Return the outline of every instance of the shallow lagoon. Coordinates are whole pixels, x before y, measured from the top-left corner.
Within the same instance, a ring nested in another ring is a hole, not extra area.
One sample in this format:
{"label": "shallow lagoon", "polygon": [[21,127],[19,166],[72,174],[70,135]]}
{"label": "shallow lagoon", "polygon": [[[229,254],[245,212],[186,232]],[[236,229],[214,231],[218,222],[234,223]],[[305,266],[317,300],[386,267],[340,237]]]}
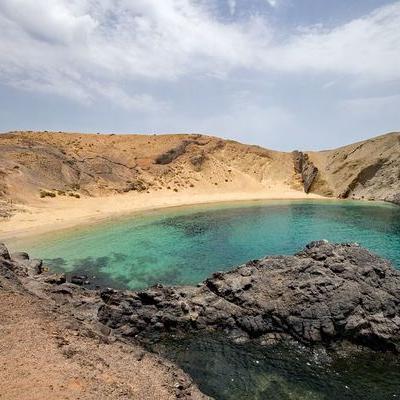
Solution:
{"label": "shallow lagoon", "polygon": [[[326,239],[336,242],[354,241],[387,258],[400,268],[400,207],[385,204],[343,201],[269,201],[256,203],[204,206],[165,210],[140,216],[129,217],[38,238],[34,242],[19,244],[20,248],[27,250],[34,256],[44,258],[53,269],[75,273],[87,273],[94,284],[133,289],[146,287],[156,283],[171,284],[196,284],[217,270],[226,270],[247,260],[275,254],[293,254],[314,239]],[[202,391],[220,400],[279,400],[332,400],[353,399],[379,400],[400,398],[400,369],[399,358],[395,356],[366,354],[350,358],[338,359],[329,364],[325,356],[315,357],[303,349],[280,346],[272,349],[249,344],[233,344],[218,336],[197,336],[177,341],[171,340],[157,345],[155,349],[173,360],[191,375]]]}
{"label": "shallow lagoon", "polygon": [[134,289],[145,288],[158,282],[168,285],[197,284],[217,270],[226,270],[252,259],[278,254],[290,255],[300,250],[311,240],[326,239],[335,242],[356,242],[389,259],[400,267],[400,208],[389,204],[343,201],[267,201],[254,203],[190,207],[182,209],[172,209],[119,219],[82,228],[36,238],[35,243],[26,242],[21,249],[29,251],[32,256],[43,258],[52,269],[74,273],[86,273],[93,284]]}

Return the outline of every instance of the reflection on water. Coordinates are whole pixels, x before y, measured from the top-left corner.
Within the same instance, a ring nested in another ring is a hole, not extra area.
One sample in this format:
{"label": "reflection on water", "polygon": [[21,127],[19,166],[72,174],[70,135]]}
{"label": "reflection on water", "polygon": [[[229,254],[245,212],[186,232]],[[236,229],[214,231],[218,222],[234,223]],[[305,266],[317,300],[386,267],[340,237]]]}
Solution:
{"label": "reflection on water", "polygon": [[390,355],[363,354],[347,358],[330,359],[324,352],[314,354],[303,348],[280,344],[274,347],[264,347],[251,344],[229,344],[222,336],[208,336],[199,336],[177,341],[169,341],[157,346],[156,350],[167,356],[190,374],[203,392],[220,400],[343,400],[347,399],[360,400],[386,400],[400,398],[400,365],[398,357]]}
{"label": "reflection on water", "polygon": [[94,227],[43,239],[40,244],[25,249],[35,256],[47,259],[47,263],[55,270],[88,274],[94,284],[133,289],[143,288],[156,283],[169,285],[198,283],[217,270],[225,270],[252,259],[274,254],[292,254],[303,248],[308,242],[318,239],[327,239],[334,242],[356,241],[375,252],[388,258],[400,266],[400,207],[364,203],[342,202],[279,202],[275,202],[254,206],[181,211],[127,219]]}

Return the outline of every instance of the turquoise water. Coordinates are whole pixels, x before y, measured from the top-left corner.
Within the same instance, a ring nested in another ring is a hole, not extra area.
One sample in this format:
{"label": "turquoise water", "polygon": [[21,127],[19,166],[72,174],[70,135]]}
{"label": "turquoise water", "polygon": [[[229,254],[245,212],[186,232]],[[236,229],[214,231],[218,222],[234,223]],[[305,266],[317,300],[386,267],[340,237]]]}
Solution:
{"label": "turquoise water", "polygon": [[249,260],[275,254],[294,254],[312,240],[325,239],[336,242],[354,241],[391,260],[400,267],[400,207],[390,205],[360,202],[304,201],[272,201],[262,203],[229,206],[197,207],[153,213],[145,216],[126,218],[82,229],[44,237],[28,247],[24,246],[33,256],[43,258],[52,269],[74,273],[89,274],[92,284],[134,289],[144,288],[156,283],[172,284],[197,284],[217,270],[225,270]]}
{"label": "turquoise water", "polygon": [[[311,240],[326,239],[335,242],[354,241],[391,260],[400,268],[400,207],[384,204],[343,201],[271,201],[262,203],[191,208],[158,212],[139,217],[125,218],[80,229],[36,238],[34,243],[20,244],[20,250],[28,250],[32,256],[43,258],[55,270],[89,274],[92,284],[134,289],[146,287],[156,283],[170,284],[196,284],[217,270],[225,270],[249,260],[275,254],[292,254],[300,250]],[[199,335],[178,341],[170,340],[152,349],[170,358],[190,374],[203,392],[219,400],[382,400],[400,398],[400,365],[398,356],[370,354],[359,355],[355,358],[339,358],[330,363],[325,354],[316,357],[304,349],[281,346],[266,348],[249,343],[241,345],[230,343],[224,337]]]}

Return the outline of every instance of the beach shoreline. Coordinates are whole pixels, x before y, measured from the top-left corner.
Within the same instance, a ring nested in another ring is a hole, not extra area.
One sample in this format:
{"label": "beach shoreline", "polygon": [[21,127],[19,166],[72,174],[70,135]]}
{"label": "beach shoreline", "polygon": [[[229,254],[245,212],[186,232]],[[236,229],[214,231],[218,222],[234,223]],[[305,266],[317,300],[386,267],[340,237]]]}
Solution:
{"label": "beach shoreline", "polygon": [[306,194],[302,191],[286,190],[273,191],[210,193],[201,193],[194,191],[187,191],[179,193],[167,191],[152,193],[137,193],[117,194],[112,196],[102,197],[63,198],[47,199],[35,202],[31,205],[25,206],[10,218],[0,222],[0,240],[5,241],[16,241],[35,236],[75,228],[87,226],[127,216],[139,215],[143,213],[181,207],[242,202],[248,202],[268,200],[303,200],[312,199],[329,200],[329,198],[313,194]]}

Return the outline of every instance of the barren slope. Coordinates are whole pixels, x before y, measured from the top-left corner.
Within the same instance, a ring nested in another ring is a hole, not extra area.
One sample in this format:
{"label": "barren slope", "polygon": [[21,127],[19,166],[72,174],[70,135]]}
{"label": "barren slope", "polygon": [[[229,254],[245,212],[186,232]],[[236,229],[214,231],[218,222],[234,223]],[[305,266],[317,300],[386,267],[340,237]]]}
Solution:
{"label": "barren slope", "polygon": [[400,203],[400,133],[394,132],[333,150],[309,153],[310,159],[317,167],[319,171],[317,178],[312,187],[312,191],[325,195],[330,195],[341,198],[360,198],[392,201]]}
{"label": "barren slope", "polygon": [[276,185],[280,185],[289,188],[296,184],[290,154],[277,152],[211,137],[196,135],[109,135],[46,133],[29,133],[25,132],[0,135],[0,193],[6,198],[10,198],[16,201],[30,203],[39,199],[42,189],[42,197],[48,191],[53,192],[56,196],[78,194],[85,196],[98,196],[132,191],[141,192],[155,192],[161,190],[182,191],[196,187],[206,191],[223,191],[267,188]]}
{"label": "barren slope", "polygon": [[[294,198],[305,197],[304,191],[329,197],[374,199],[392,201],[400,204],[400,133],[392,133],[333,150],[318,152],[279,152],[202,135],[118,135],[76,134],[41,132],[17,132],[0,135],[0,217],[10,215],[22,204],[61,213],[74,202],[70,215],[77,215],[81,218],[88,214],[85,209],[94,210],[102,215],[109,210],[118,208],[110,199],[117,199],[124,211],[143,209],[146,204],[156,207],[201,202],[234,200],[256,198]],[[84,198],[100,198],[97,202],[83,202]],[[112,195],[128,193],[128,197],[116,197]],[[53,216],[53,221],[62,220],[59,214]]]}

